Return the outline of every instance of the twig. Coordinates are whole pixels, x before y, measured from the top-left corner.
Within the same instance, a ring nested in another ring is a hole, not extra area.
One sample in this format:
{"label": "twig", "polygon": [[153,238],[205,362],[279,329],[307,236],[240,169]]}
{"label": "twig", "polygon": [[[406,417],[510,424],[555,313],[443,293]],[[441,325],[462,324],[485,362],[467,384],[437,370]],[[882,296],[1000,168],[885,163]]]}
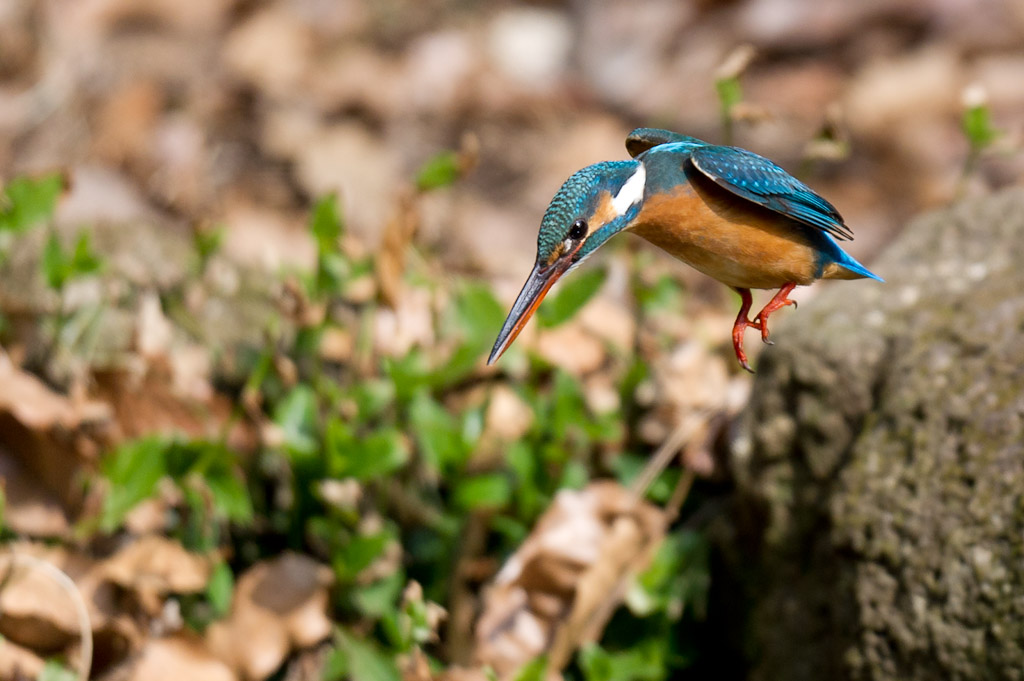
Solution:
{"label": "twig", "polygon": [[659,448],[638,477],[634,480],[629,489],[637,501],[642,498],[650,486],[665,469],[684,444],[694,435],[707,416],[706,411],[698,411],[681,420]]}
{"label": "twig", "polygon": [[666,518],[666,522],[670,524],[677,518],[683,504],[687,497],[695,479],[695,472],[689,468],[684,469],[669,501],[666,505],[664,511]]}
{"label": "twig", "polygon": [[81,661],[77,677],[78,681],[87,681],[90,673],[93,653],[93,641],[91,625],[85,601],[79,589],[72,579],[62,570],[50,562],[27,554],[12,552],[8,554],[13,565],[19,564],[30,569],[35,568],[46,574],[63,588],[69,596],[75,608],[80,632],[81,646]]}

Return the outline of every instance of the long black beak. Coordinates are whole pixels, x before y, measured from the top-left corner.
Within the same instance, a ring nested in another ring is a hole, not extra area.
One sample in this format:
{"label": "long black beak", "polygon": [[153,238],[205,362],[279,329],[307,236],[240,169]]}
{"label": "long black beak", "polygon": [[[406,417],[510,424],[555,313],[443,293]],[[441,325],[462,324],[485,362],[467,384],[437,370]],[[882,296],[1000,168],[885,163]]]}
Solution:
{"label": "long black beak", "polygon": [[488,365],[493,364],[513,342],[528,322],[551,287],[569,268],[569,259],[565,258],[548,266],[535,265],[514,304],[499,334],[488,359]]}

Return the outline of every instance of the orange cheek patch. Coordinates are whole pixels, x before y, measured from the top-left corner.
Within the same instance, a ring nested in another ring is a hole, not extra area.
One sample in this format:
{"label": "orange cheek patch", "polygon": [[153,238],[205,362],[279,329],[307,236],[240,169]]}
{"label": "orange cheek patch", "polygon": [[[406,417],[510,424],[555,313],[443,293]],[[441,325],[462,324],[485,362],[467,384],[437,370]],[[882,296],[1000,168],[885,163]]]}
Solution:
{"label": "orange cheek patch", "polygon": [[610,222],[619,215],[613,205],[612,195],[607,191],[603,191],[599,197],[597,207],[591,219],[588,223],[588,234]]}
{"label": "orange cheek patch", "polygon": [[549,256],[546,262],[546,266],[550,267],[561,257],[564,252],[564,244],[560,243],[552,252]]}

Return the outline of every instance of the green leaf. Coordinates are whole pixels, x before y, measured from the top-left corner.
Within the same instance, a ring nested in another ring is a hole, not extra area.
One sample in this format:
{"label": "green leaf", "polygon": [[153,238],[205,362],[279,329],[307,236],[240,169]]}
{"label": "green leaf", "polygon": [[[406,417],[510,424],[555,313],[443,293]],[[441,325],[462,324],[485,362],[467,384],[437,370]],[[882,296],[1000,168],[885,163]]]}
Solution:
{"label": "green leaf", "polygon": [[328,443],[332,474],[336,477],[352,477],[363,481],[383,478],[404,466],[409,458],[409,453],[405,440],[397,429],[389,427],[382,428],[364,437],[355,438],[342,430],[346,426],[336,421],[328,425]]}
{"label": "green leaf", "polygon": [[512,487],[509,477],[502,473],[489,473],[479,475],[460,481],[455,488],[454,497],[455,504],[466,510],[492,509],[499,509],[508,505],[512,496]]}
{"label": "green leaf", "polygon": [[564,444],[570,433],[584,433],[583,425],[587,423],[590,418],[583,395],[581,387],[577,380],[570,375],[562,371],[556,371],[549,422],[553,437],[553,442]]}
{"label": "green leaf", "polygon": [[541,656],[525,664],[519,669],[514,677],[514,681],[545,681],[546,678],[547,660],[546,656]]}
{"label": "green leaf", "polygon": [[93,273],[97,271],[101,268],[101,260],[92,250],[89,232],[81,231],[76,240],[70,264],[70,273],[72,277],[77,277]]}
{"label": "green leaf", "polygon": [[462,439],[461,427],[456,418],[446,410],[425,391],[421,391],[414,397],[409,409],[409,417],[411,428],[423,458],[433,471],[444,471],[455,465],[461,464],[468,456],[469,452]]}
{"label": "green leaf", "polygon": [[234,577],[229,565],[221,560],[213,569],[206,591],[206,596],[216,618],[223,618],[229,613],[232,601],[234,585]]}
{"label": "green leaf", "polygon": [[591,268],[579,273],[575,276],[567,279],[553,296],[549,296],[541,305],[538,311],[538,318],[541,324],[546,327],[555,327],[565,322],[575,315],[599,290],[605,281],[607,274],[606,270],[598,268]]}
{"label": "green leaf", "polygon": [[393,404],[396,396],[396,392],[393,383],[379,378],[371,378],[359,382],[354,386],[352,395],[359,410],[360,420],[366,421],[377,417],[387,408]]}
{"label": "green leaf", "polygon": [[962,126],[972,148],[979,151],[987,147],[998,138],[999,132],[992,122],[990,110],[987,105],[975,105],[967,108],[963,113]]}
{"label": "green leaf", "polygon": [[524,518],[529,518],[541,511],[544,503],[535,479],[538,468],[536,455],[529,445],[522,440],[511,444],[506,455],[506,461],[516,475],[517,481],[515,488],[515,493],[519,515]]}
{"label": "green leaf", "polygon": [[215,509],[220,515],[230,521],[245,524],[251,522],[253,518],[253,511],[251,499],[244,483],[229,470],[212,472],[204,478],[205,483],[210,491]]}
{"label": "green leaf", "polygon": [[580,461],[572,460],[567,462],[563,469],[561,478],[558,487],[561,489],[574,489],[579,490],[584,488],[589,481],[590,477],[590,473],[587,467]]}
{"label": "green leaf", "polygon": [[12,180],[4,190],[4,200],[0,202],[0,231],[21,232],[51,217],[55,209],[57,200],[64,188],[64,178],[59,174],[52,174],[34,178],[23,177]]}
{"label": "green leaf", "polygon": [[702,618],[706,609],[707,596],[710,583],[709,548],[707,539],[702,534],[689,530],[680,530],[666,537],[651,564],[635,581],[627,592],[626,605],[636,616],[645,617],[661,611],[671,620],[678,620],[683,614],[685,608],[689,607],[698,619]]}
{"label": "green leaf", "polygon": [[373,534],[353,536],[346,544],[339,546],[332,556],[332,563],[340,582],[351,582],[361,572],[382,555],[384,551],[391,542],[395,541],[394,533],[388,530],[384,530]]}
{"label": "green leaf", "polygon": [[357,587],[354,592],[353,599],[360,612],[364,615],[375,619],[379,619],[388,613],[396,610],[405,582],[405,574],[403,570],[400,570],[364,586]]}
{"label": "green leaf", "polygon": [[414,350],[399,358],[390,358],[385,361],[385,368],[395,389],[395,395],[400,402],[407,402],[420,392],[421,388],[429,383],[430,372],[423,354],[420,350]]}
{"label": "green leaf", "polygon": [[321,681],[347,681],[348,673],[348,653],[341,647],[332,649],[325,662],[321,674]]}
{"label": "green leaf", "polygon": [[42,270],[48,286],[54,290],[61,290],[69,276],[70,268],[56,232],[51,232],[44,246],[41,261]]}
{"label": "green leaf", "polygon": [[302,455],[314,454],[318,446],[316,435],[317,411],[317,404],[315,392],[308,384],[299,383],[278,404],[274,411],[274,422],[281,428],[286,445],[295,453]]}
{"label": "green leaf", "polygon": [[343,630],[338,630],[339,650],[343,651],[347,673],[351,681],[401,681],[401,677],[397,667],[391,657],[383,653],[376,644],[361,639]]}
{"label": "green leaf", "polygon": [[310,221],[310,229],[316,239],[321,253],[336,252],[338,248],[338,242],[343,230],[343,225],[338,206],[337,197],[333,194],[324,197],[318,201],[313,211]]}
{"label": "green leaf", "polygon": [[452,151],[445,151],[428,160],[420,169],[417,175],[416,183],[419,191],[427,191],[451,185],[457,180],[460,174],[460,159],[458,154]]}
{"label": "green leaf", "polygon": [[465,334],[469,342],[478,345],[490,346],[504,321],[505,311],[489,286],[476,283],[467,283],[461,286],[454,302],[454,307],[458,324]]}
{"label": "green leaf", "polygon": [[660,681],[667,677],[667,641],[663,639],[645,639],[641,643],[621,652],[608,652],[595,643],[585,644],[580,650],[578,658],[585,681]]}
{"label": "green leaf", "polygon": [[666,274],[661,276],[650,286],[637,286],[636,295],[645,315],[653,315],[663,311],[673,310],[678,313],[682,310],[684,298],[684,290],[680,283],[672,276]]}
{"label": "green leaf", "polygon": [[727,77],[716,80],[715,86],[719,99],[720,107],[725,114],[729,115],[734,107],[742,101],[743,97],[741,84],[738,77]]}
{"label": "green leaf", "polygon": [[126,514],[142,501],[155,495],[159,481],[167,472],[166,456],[169,444],[159,437],[155,436],[124,444],[106,458],[102,466],[102,474],[109,484],[109,491],[103,502],[100,519],[100,528],[106,532],[113,531],[121,522]]}
{"label": "green leaf", "polygon": [[212,228],[195,229],[193,233],[193,246],[200,263],[200,269],[204,268],[207,262],[221,249],[226,233],[225,227],[216,227]]}

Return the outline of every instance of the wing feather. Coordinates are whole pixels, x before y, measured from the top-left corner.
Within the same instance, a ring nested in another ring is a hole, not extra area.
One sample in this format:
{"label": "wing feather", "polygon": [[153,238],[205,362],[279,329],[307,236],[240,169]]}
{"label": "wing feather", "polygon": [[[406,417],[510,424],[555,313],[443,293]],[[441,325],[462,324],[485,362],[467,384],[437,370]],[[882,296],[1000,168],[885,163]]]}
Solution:
{"label": "wing feather", "polygon": [[773,162],[752,152],[734,147],[708,145],[696,148],[690,153],[690,160],[699,171],[716,183],[736,195],[807,225],[823,230],[838,240],[851,240],[853,235],[834,206]]}

